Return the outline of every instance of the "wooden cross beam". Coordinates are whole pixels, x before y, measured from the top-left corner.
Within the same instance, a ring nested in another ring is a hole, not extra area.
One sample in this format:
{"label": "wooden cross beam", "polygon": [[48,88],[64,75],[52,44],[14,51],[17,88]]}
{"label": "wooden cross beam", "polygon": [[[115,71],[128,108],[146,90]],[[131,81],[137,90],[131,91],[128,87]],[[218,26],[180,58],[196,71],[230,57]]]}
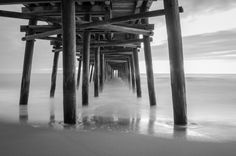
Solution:
{"label": "wooden cross beam", "polygon": [[0,10],[0,16],[5,17],[13,18],[24,19],[34,19],[40,21],[50,22],[55,23],[59,23],[62,21],[59,19],[54,18],[43,16],[34,15],[30,14],[22,13],[17,12],[9,11]]}
{"label": "wooden cross beam", "polygon": [[[0,5],[6,5],[21,4],[25,4],[40,3],[57,3],[62,1],[60,0],[0,0]],[[84,2],[91,2],[89,3],[98,2],[109,2],[109,0],[73,0],[76,2],[78,1],[79,3]],[[138,0],[136,0],[125,0],[128,2],[134,2]],[[147,0],[142,0],[145,1],[149,1]],[[156,0],[151,0],[154,1],[158,1]]]}
{"label": "wooden cross beam", "polygon": [[[54,3],[61,2],[61,0],[0,0],[0,5],[5,5],[20,4],[25,4],[40,3]],[[102,2],[109,1],[107,0],[75,0],[73,1],[86,2],[93,2],[97,1]]]}
{"label": "wooden cross beam", "polygon": [[[160,10],[158,10],[146,12],[135,14],[130,15],[126,16],[116,17],[118,18],[113,18],[103,21],[99,21],[88,23],[83,24],[79,25],[79,27],[77,28],[84,29],[92,28],[105,25],[114,24],[118,23],[131,21],[143,18],[147,18],[159,16],[165,15],[165,10],[163,9]],[[183,12],[183,8],[181,7],[179,7],[179,12]]]}
{"label": "wooden cross beam", "polygon": [[[144,41],[143,39],[134,39],[132,40],[117,41],[105,42],[93,42],[91,43],[91,47],[106,47],[119,46],[123,47],[121,46],[126,47],[137,48],[137,45],[138,47],[140,43]],[[78,43],[77,46],[77,51],[81,50],[82,43]],[[58,52],[62,51],[62,48],[58,49],[55,49],[54,52]],[[149,40],[152,41],[152,40],[153,39]]]}
{"label": "wooden cross beam", "polygon": [[[147,35],[145,36],[153,35],[153,32],[151,30],[147,30],[134,28],[124,26],[112,25],[107,25],[102,28],[108,30],[119,31],[125,33],[138,34]],[[32,35],[29,35],[21,39],[24,40],[31,40],[38,39],[49,36],[53,35],[60,34],[62,33],[62,29],[58,29],[54,30],[45,32]],[[21,28],[24,29],[26,28]]]}
{"label": "wooden cross beam", "polygon": [[[138,32],[141,30],[146,31],[149,33],[151,33],[151,30],[154,30],[154,24],[120,24],[116,25],[111,25],[115,27],[111,27],[110,24],[108,27],[104,27],[105,30],[109,29],[111,32],[113,28],[115,30],[112,32],[118,31],[122,28],[127,29],[128,33],[132,29],[131,31],[133,31],[137,29],[137,33]],[[22,32],[26,32],[30,30],[33,30],[34,32],[41,33],[46,31],[50,31],[61,28],[61,26],[49,25],[35,25],[37,26],[29,25],[21,25],[20,27],[20,31]],[[105,31],[101,29],[103,28],[98,28],[100,29],[92,29],[89,31],[96,33],[103,32]],[[83,30],[77,30],[77,32],[83,32]],[[121,32],[124,30],[120,30]],[[118,29],[115,29],[116,28]],[[149,30],[149,32],[148,31]]]}
{"label": "wooden cross beam", "polygon": [[[145,13],[134,14],[132,15],[119,17],[110,19],[106,21],[102,21],[87,23],[82,24],[77,26],[77,29],[85,29],[98,27],[102,26],[106,26],[106,27],[103,27],[106,29],[112,26],[111,25],[112,24],[123,22],[126,22],[132,20],[143,18],[145,18],[159,16],[166,14],[164,10],[155,10],[157,11],[143,12]],[[59,29],[55,30],[42,33],[31,35],[30,36],[26,36],[23,40],[33,40],[39,38],[46,37],[52,35],[60,34],[62,33],[62,29]],[[122,30],[126,32],[130,32],[130,30],[126,29],[125,31],[124,27]],[[179,11],[182,12],[183,12],[183,8],[181,7],[179,7]],[[137,32],[135,33],[138,34],[141,32],[141,30],[138,32],[133,29],[133,32]],[[143,33],[147,33],[147,32],[143,30],[142,30]],[[149,35],[153,34],[149,32]],[[110,25],[110,26],[108,26],[106,25]],[[145,35],[149,36],[147,34]],[[81,24],[81,21],[80,22]],[[121,32],[121,29],[120,30]]]}

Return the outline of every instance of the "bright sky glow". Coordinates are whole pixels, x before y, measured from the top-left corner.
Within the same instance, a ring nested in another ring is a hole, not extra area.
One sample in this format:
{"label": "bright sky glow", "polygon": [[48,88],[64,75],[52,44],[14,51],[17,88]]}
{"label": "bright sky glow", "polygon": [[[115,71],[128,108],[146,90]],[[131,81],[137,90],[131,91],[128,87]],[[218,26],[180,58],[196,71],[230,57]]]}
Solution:
{"label": "bright sky glow", "polygon": [[[185,71],[187,73],[236,73],[236,6],[236,0],[207,0],[209,1],[201,0],[179,0],[180,4],[184,9],[184,13],[181,14],[181,23],[184,47]],[[17,20],[6,18],[0,18],[0,23],[1,27],[0,32],[1,36],[0,41],[1,50],[0,65],[0,72],[8,73],[11,72],[22,72],[24,53],[24,42],[20,39],[25,35],[19,31],[19,26],[27,24],[27,20]],[[150,18],[150,23],[155,24],[155,28],[152,45],[153,63],[155,73],[169,73],[169,67],[167,45],[166,43],[167,35],[164,16],[162,17]],[[32,68],[32,72],[50,72],[52,65],[53,55],[51,52],[52,49],[47,41],[37,41],[35,47],[34,58]],[[8,10],[20,12],[21,8],[20,6],[0,6],[0,10]],[[145,64],[143,55],[143,51],[140,54],[140,64],[141,72],[145,74]],[[152,10],[163,8],[162,1],[153,2]],[[60,56],[59,67],[62,68],[61,57]]]}
{"label": "bright sky glow", "polygon": [[[199,15],[189,16],[185,18],[181,18],[181,29],[183,37],[186,36],[209,33],[214,32],[236,28],[236,20],[234,20],[236,17],[236,8],[234,9],[222,12],[216,12],[207,14],[203,14],[199,13]],[[162,43],[166,42],[167,38],[167,35],[165,23],[164,19],[161,19],[163,23],[156,26],[153,44],[156,45],[162,44]],[[154,22],[155,24],[155,19],[152,19],[150,23]]]}
{"label": "bright sky glow", "polygon": [[[185,69],[185,72],[188,74],[230,74],[236,74],[236,70],[235,69],[236,65],[236,61],[234,60],[226,60],[228,61],[222,60],[187,60],[184,65]],[[165,61],[162,60],[158,61],[153,61],[153,68],[155,73],[166,73],[164,74],[170,73],[170,70],[169,61]],[[144,60],[143,62],[142,60],[140,63],[140,72],[142,73],[146,73],[145,64]],[[220,73],[219,71],[220,68]]]}

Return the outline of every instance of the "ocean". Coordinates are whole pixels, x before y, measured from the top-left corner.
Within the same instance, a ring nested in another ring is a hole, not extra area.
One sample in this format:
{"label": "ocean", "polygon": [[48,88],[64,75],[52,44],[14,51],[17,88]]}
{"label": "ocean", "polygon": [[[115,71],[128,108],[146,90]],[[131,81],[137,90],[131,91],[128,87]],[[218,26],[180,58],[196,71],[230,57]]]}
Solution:
{"label": "ocean", "polygon": [[188,125],[183,127],[178,127],[173,125],[172,99],[171,94],[170,80],[169,75],[155,74],[155,85],[157,102],[157,106],[153,107],[149,107],[147,84],[145,75],[141,75],[142,98],[137,98],[135,93],[127,83],[117,78],[106,82],[103,91],[98,98],[93,98],[93,82],[90,86],[90,98],[89,107],[81,107],[81,87],[77,92],[77,114],[78,118],[76,126],[63,125],[63,111],[62,80],[62,75],[58,73],[57,85],[54,99],[49,97],[51,74],[32,74],[29,101],[28,106],[19,106],[20,85],[21,81],[21,74],[0,74],[0,122],[14,123],[18,124],[29,125],[35,128],[44,127],[63,130],[66,129],[73,129],[77,131],[116,131],[124,133],[131,133],[168,138],[179,138],[191,140],[198,140],[218,142],[225,142],[236,141],[236,95],[236,75],[204,74],[200,74],[186,75],[187,110],[188,114]]}

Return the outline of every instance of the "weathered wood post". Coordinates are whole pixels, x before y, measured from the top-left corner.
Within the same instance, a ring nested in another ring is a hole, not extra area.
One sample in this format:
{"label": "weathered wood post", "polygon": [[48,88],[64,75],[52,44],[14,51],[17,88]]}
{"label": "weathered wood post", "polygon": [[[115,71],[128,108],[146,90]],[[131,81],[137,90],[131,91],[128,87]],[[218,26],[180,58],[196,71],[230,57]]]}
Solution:
{"label": "weathered wood post", "polygon": [[94,66],[95,65],[91,64],[91,68],[90,79],[90,83],[91,83],[94,71]]}
{"label": "weathered wood post", "polygon": [[[23,69],[21,85],[20,99],[19,104],[22,105],[27,105],[28,103],[29,91],[30,85],[31,69],[33,56],[34,44],[35,41],[33,40],[27,40],[26,42],[25,51],[24,60]],[[29,25],[36,25],[37,23],[37,21],[33,19],[32,19],[30,20],[29,21]],[[31,30],[27,32],[27,35],[32,35],[33,33],[33,31]]]}
{"label": "weathered wood post", "polygon": [[131,65],[130,60],[131,59],[127,58],[127,63],[125,65],[126,70],[127,80],[129,87],[130,90],[131,88],[131,67],[130,63]]}
{"label": "weathered wood post", "polygon": [[[150,41],[150,36],[147,36],[143,35],[144,45],[144,52],[146,68],[147,81],[148,85],[149,96],[150,106],[155,106],[156,104],[155,88],[154,79],[153,68],[152,57]],[[144,24],[149,24],[149,22],[148,18],[146,18],[141,20],[141,22]],[[148,9],[145,5],[145,7],[141,8],[141,12],[145,12],[149,10]],[[145,2],[148,3],[148,2],[149,1]]]}
{"label": "weathered wood post", "polygon": [[82,61],[79,59],[78,62],[79,63],[78,66],[77,81],[77,89],[79,89],[80,82],[81,72]]}
{"label": "weathered wood post", "polygon": [[131,54],[130,59],[130,63],[131,71],[132,85],[132,89],[134,93],[135,91],[135,73],[134,69],[135,71],[134,66],[133,56]]}
{"label": "weathered wood post", "polygon": [[76,36],[75,15],[75,4],[74,0],[62,0],[62,13],[63,33],[63,97],[64,117],[64,123],[69,124],[75,124],[76,122],[76,87],[75,74],[76,48],[76,39],[75,34]]}
{"label": "weathered wood post", "polygon": [[101,54],[100,57],[100,91],[102,92],[103,91],[104,79],[104,54]]}
{"label": "weathered wood post", "polygon": [[83,73],[82,94],[82,104],[83,106],[87,106],[89,103],[89,70],[90,54],[90,32],[86,30],[84,31],[83,46]]}
{"label": "weathered wood post", "polygon": [[94,84],[94,97],[98,97],[99,95],[99,75],[100,67],[99,69],[100,61],[99,63],[100,59],[100,47],[98,47],[95,52],[95,63],[94,67],[95,65],[95,68],[94,79],[95,77],[94,81],[95,79]]}
{"label": "weathered wood post", "polygon": [[133,51],[134,62],[135,70],[136,83],[136,87],[137,97],[141,97],[142,96],[141,87],[140,71],[139,67],[139,63],[138,52],[137,48],[134,48]]}
{"label": "weathered wood post", "polygon": [[53,66],[51,78],[51,83],[50,96],[51,98],[54,97],[56,85],[57,72],[58,66],[58,61],[60,52],[56,52],[54,53]]}
{"label": "weathered wood post", "polygon": [[144,51],[146,67],[147,80],[148,84],[149,97],[150,105],[152,106],[156,105],[156,103],[155,89],[154,80],[153,69],[152,58],[150,42],[150,37],[148,36],[143,36],[144,40]]}
{"label": "weathered wood post", "polygon": [[185,79],[184,70],[182,41],[181,30],[179,13],[178,4],[178,0],[164,0],[164,5],[166,17],[166,23],[168,36],[169,50],[169,55],[171,74],[171,80],[172,94],[174,114],[174,123],[177,125],[186,125],[187,123],[187,117],[186,98]]}

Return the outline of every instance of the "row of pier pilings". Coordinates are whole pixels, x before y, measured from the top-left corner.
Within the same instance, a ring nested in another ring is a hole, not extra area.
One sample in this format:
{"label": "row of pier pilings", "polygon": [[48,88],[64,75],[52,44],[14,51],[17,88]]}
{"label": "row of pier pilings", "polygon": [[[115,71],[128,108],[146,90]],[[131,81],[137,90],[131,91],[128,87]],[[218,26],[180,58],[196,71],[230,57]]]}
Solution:
{"label": "row of pier pilings", "polygon": [[[89,103],[89,85],[90,77],[93,75],[94,85],[94,96],[99,97],[99,92],[103,90],[105,77],[107,79],[114,77],[114,71],[118,71],[118,76],[127,78],[134,91],[136,88],[137,97],[141,97],[140,73],[139,68],[138,51],[137,47],[132,49],[132,54],[130,55],[114,56],[110,56],[101,52],[100,46],[94,50],[93,57],[91,57],[91,51],[90,44],[91,36],[89,30],[84,30],[83,35],[83,49],[78,57],[76,58],[76,38],[75,7],[74,0],[62,0],[62,35],[58,37],[62,38],[63,76],[63,99],[64,121],[67,124],[76,124],[76,87],[78,88],[80,84],[79,84],[82,74],[82,105],[86,107]],[[177,125],[186,125],[187,123],[185,80],[183,64],[183,53],[181,32],[180,25],[179,9],[177,0],[164,0],[164,5],[169,47],[169,54],[172,92],[174,119],[174,123]],[[27,105],[28,101],[30,81],[31,69],[34,45],[34,40],[27,40],[26,43],[21,87],[20,104]],[[150,42],[151,40],[150,36],[143,35],[144,55],[145,56],[146,68],[150,106],[156,106],[156,95],[155,91],[153,70],[151,48]],[[56,84],[57,66],[58,63],[59,52],[55,52],[54,55],[53,68],[52,72],[50,97],[54,96]],[[36,19],[29,20],[29,25],[34,25],[38,24]],[[78,68],[77,83],[76,81],[76,59],[78,60]],[[148,19],[144,18],[142,22],[148,24]],[[55,49],[59,49],[60,45],[55,45]],[[89,72],[90,65],[93,69],[91,71],[92,75]],[[28,31],[27,36],[34,32]],[[145,12],[149,10],[142,10]],[[87,20],[89,22],[89,16]]]}

